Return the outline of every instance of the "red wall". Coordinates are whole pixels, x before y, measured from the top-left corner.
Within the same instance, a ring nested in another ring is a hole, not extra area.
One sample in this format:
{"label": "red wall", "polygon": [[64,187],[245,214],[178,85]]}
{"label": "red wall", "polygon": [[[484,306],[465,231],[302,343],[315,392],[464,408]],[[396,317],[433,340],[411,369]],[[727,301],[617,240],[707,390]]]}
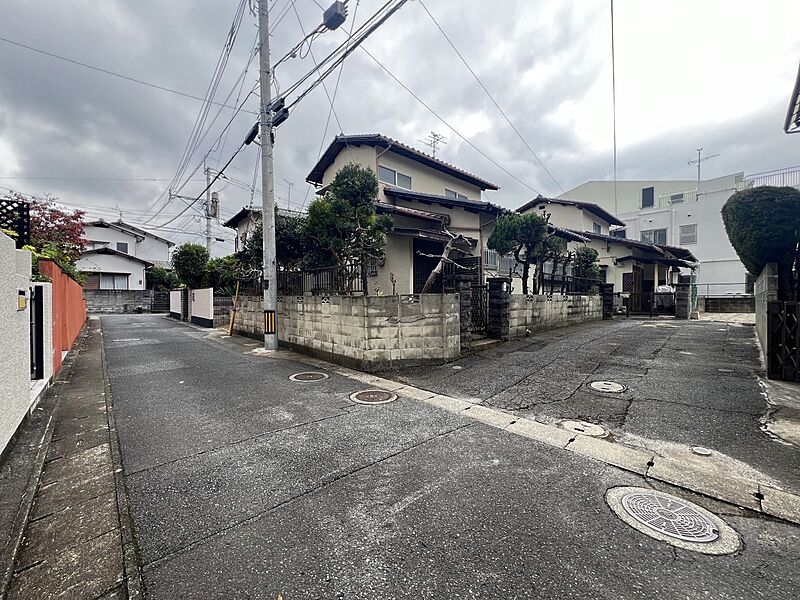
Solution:
{"label": "red wall", "polygon": [[81,285],[67,275],[53,261],[40,260],[39,265],[40,273],[48,276],[52,283],[53,315],[53,369],[54,375],[60,370],[62,359],[62,352],[70,349],[75,341],[86,319],[86,309]]}

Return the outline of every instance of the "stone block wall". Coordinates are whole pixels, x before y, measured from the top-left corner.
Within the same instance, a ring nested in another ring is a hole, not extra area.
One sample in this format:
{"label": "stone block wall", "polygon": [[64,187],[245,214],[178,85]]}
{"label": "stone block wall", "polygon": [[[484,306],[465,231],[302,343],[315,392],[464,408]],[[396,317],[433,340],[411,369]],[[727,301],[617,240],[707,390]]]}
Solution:
{"label": "stone block wall", "polygon": [[732,296],[730,297],[707,297],[703,298],[703,304],[704,312],[711,313],[755,313],[755,296]]}
{"label": "stone block wall", "polygon": [[[408,365],[439,363],[458,358],[460,354],[459,294],[427,294],[417,297],[393,296],[286,296],[279,299],[277,309],[278,333],[281,344],[301,352],[367,371],[375,371]],[[261,297],[241,297],[234,324],[234,332],[261,339],[264,327]]]}
{"label": "stone block wall", "polygon": [[86,313],[97,314],[151,312],[153,294],[152,290],[97,290],[83,289],[83,297],[86,303]]}
{"label": "stone block wall", "polygon": [[512,294],[509,299],[509,338],[524,337],[526,330],[535,331],[560,327],[602,319],[602,301],[600,296],[558,296],[536,295],[528,296]]}

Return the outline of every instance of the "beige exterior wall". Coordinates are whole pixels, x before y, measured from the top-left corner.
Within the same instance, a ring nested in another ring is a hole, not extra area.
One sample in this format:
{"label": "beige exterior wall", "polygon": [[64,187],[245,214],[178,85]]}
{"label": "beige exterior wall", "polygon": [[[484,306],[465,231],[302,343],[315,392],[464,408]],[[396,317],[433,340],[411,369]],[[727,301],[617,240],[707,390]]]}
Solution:
{"label": "beige exterior wall", "polygon": [[[412,191],[426,193],[441,196],[445,196],[445,188],[449,189],[466,196],[471,200],[481,200],[481,189],[435,169],[430,168],[415,161],[388,151],[379,156],[377,161],[379,165],[389,168],[412,177]],[[339,154],[343,156],[346,151]]]}
{"label": "beige exterior wall", "polygon": [[339,170],[349,163],[354,163],[363,167],[369,167],[374,173],[376,170],[376,150],[374,147],[365,145],[359,146],[350,145],[339,153],[331,165],[325,172],[322,179],[322,186],[324,187],[330,184]]}
{"label": "beige exterior wall", "polygon": [[[609,223],[600,217],[588,211],[576,206],[566,206],[553,203],[541,203],[524,212],[537,214],[550,213],[550,223],[558,227],[572,229],[578,231],[583,231],[594,232],[593,225],[596,222],[601,228],[600,233],[607,235],[609,234]],[[545,209],[541,209],[542,205]]]}

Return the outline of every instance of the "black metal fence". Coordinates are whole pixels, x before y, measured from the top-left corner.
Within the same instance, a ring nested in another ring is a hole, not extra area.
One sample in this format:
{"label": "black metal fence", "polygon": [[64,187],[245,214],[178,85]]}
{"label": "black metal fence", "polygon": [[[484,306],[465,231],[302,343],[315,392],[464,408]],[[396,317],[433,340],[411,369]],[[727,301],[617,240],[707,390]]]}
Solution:
{"label": "black metal fence", "polygon": [[19,249],[26,245],[30,244],[30,215],[29,204],[23,201],[15,200],[8,198],[0,198],[0,229],[13,231],[16,235],[16,247]]}
{"label": "black metal fence", "polygon": [[562,275],[558,273],[548,273],[540,272],[538,279],[538,293],[543,294],[582,295],[597,295],[599,292],[599,285],[604,282],[598,279],[581,278],[568,275]]}
{"label": "black metal fence", "polygon": [[676,304],[674,292],[645,292],[641,293],[633,292],[624,292],[615,294],[617,297],[621,298],[623,306],[627,315],[647,315],[651,316],[664,315],[675,315]]}
{"label": "black metal fence", "polygon": [[345,265],[299,271],[278,271],[278,295],[301,295],[305,293],[310,293],[314,295],[351,295],[364,293],[364,281],[366,274],[362,269],[360,264]]}
{"label": "black metal fence", "polygon": [[789,302],[773,301],[768,303],[767,360],[767,366],[768,376],[772,379],[800,382],[800,302]]}

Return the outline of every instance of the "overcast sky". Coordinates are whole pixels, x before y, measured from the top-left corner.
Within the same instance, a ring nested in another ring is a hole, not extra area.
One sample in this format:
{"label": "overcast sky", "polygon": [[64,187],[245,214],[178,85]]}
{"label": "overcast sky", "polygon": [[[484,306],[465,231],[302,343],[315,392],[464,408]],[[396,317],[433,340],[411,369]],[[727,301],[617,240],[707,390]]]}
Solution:
{"label": "overcast sky", "polygon": [[[360,50],[346,61],[334,104],[344,133],[379,132],[425,150],[418,140],[433,130],[448,137],[440,157],[498,184],[502,190],[486,194],[490,201],[514,208],[536,194],[555,195],[591,179],[612,179],[612,103],[609,1],[424,0],[425,4],[518,129],[554,175],[558,185],[540,167],[445,40],[418,1],[410,1],[364,44],[368,51],[451,126],[442,122]],[[785,136],[782,126],[800,58],[800,4],[796,1],[695,0],[658,2],[615,1],[618,169],[619,179],[692,179],[696,173],[687,163],[701,146],[718,157],[704,163],[704,178],[742,171],[750,173],[800,164],[800,136]],[[202,102],[146,87],[0,42],[0,193],[9,187],[35,195],[54,194],[70,205],[88,207],[91,215],[104,218],[143,222],[175,173]],[[202,98],[206,91],[239,0],[60,0],[3,0],[0,37]],[[302,101],[276,133],[276,191],[280,205],[300,208],[309,188],[304,179],[317,158],[330,105],[321,86]],[[211,168],[225,163],[256,120],[258,98],[253,94],[233,122],[224,144],[212,145],[234,110],[225,108],[190,160],[188,175],[207,152]],[[280,57],[303,36],[293,2],[306,32],[321,22],[321,11],[312,0],[272,1],[273,57]],[[255,18],[247,11],[216,97],[220,102],[234,89],[251,53],[256,34]],[[219,182],[223,218],[249,203],[250,193],[234,182]],[[239,154],[226,173],[244,183],[252,180],[257,147],[252,145]],[[283,89],[314,65],[305,53],[277,68],[277,81]],[[171,224],[189,233],[161,232],[175,241],[201,241],[201,225],[191,210]],[[343,41],[343,30],[318,37],[311,49],[318,60]],[[360,0],[355,24],[363,23],[385,0]],[[187,206],[174,199],[153,222],[161,224]],[[256,62],[248,69],[241,98],[256,84]],[[204,189],[203,180],[188,181],[181,193],[194,196]],[[326,146],[340,129],[334,118],[323,140]],[[215,255],[232,251],[232,242],[216,243]],[[357,0],[350,0],[350,19],[341,29],[350,31]],[[216,234],[231,240],[233,231],[214,226]],[[506,173],[469,145],[459,134],[511,174]],[[334,95],[335,75],[326,80],[329,94]],[[168,181],[124,181],[137,178]]]}

